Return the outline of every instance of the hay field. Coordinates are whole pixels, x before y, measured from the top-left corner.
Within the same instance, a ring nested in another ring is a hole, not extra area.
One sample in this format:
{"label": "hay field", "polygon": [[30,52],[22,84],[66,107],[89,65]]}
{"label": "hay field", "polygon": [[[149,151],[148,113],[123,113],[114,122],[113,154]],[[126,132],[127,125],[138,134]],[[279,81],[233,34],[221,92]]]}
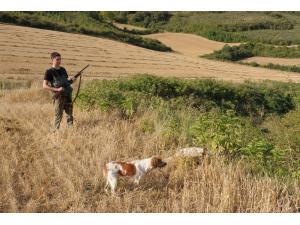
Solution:
{"label": "hay field", "polygon": [[260,57],[256,56],[258,57],[251,57],[244,60],[242,60],[242,62],[246,62],[250,63],[251,62],[255,62],[262,65],[266,65],[270,63],[275,64],[291,66],[300,66],[300,59],[298,58],[280,58],[264,57]]}
{"label": "hay field", "polygon": [[[143,36],[145,37],[159,40],[160,41],[170,47],[175,51],[187,56],[196,57],[207,54],[212,53],[213,51],[222,49],[226,43],[210,40],[206,38],[202,37],[198,35],[182,33],[178,33],[164,32],[166,33],[161,33],[146,35]],[[229,46],[233,46],[238,45],[241,43],[227,43]]]}
{"label": "hay field", "polygon": [[171,161],[169,165],[159,171],[152,171],[142,181],[139,187],[135,187],[129,180],[121,180],[116,196],[107,195],[103,189],[105,182],[101,174],[102,165],[105,161],[116,159],[135,159],[158,155],[165,157],[172,156],[181,143],[169,143],[158,131],[151,134],[144,134],[139,128],[140,121],[155,115],[150,111],[133,121],[119,119],[116,115],[94,111],[89,112],[79,111],[75,106],[75,124],[73,129],[66,129],[65,120],[60,131],[54,134],[49,131],[53,118],[53,107],[46,92],[38,88],[27,89],[1,92],[0,99],[0,212],[298,212],[300,203],[300,194],[299,185],[296,181],[289,184],[284,183],[269,177],[253,176],[245,172],[245,164],[241,161],[225,163],[221,156],[212,156],[204,159],[199,166],[192,166],[181,160]]}
{"label": "hay field", "polygon": [[233,64],[234,63],[217,62],[205,59],[192,57],[179,53],[173,53],[159,52],[138,47],[102,38],[98,38],[84,35],[74,34],[24,27],[10,25],[0,24],[0,46],[2,51],[0,53],[0,79],[29,79],[42,80],[45,70],[50,67],[50,63],[49,54],[53,51],[60,51],[63,57],[63,64],[71,75],[87,64],[91,65],[87,73],[85,73],[86,79],[95,78],[99,79],[108,78],[113,78],[140,73],[148,73],[163,76],[172,76],[188,78],[211,78],[235,81],[240,82],[246,79],[257,80],[263,80],[267,79],[285,81],[292,80],[296,82],[300,81],[299,75],[295,73],[284,72]]}

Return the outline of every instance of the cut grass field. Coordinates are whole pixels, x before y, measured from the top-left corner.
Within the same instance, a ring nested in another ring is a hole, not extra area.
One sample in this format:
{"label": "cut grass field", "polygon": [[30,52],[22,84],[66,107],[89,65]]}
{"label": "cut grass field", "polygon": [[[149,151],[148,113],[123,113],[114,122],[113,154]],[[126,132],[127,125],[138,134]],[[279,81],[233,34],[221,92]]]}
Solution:
{"label": "cut grass field", "polygon": [[245,169],[247,165],[242,161],[225,162],[223,156],[212,156],[205,159],[198,167],[181,160],[176,160],[160,171],[153,171],[143,179],[140,186],[135,188],[129,180],[121,180],[116,196],[106,195],[103,189],[105,182],[101,174],[101,170],[103,163],[109,160],[120,159],[130,160],[157,155],[164,157],[172,156],[177,148],[182,147],[180,142],[171,144],[157,132],[146,134],[140,130],[139,125],[144,119],[153,116],[153,112],[150,110],[135,120],[125,120],[121,119],[113,113],[101,113],[97,111],[80,111],[75,106],[75,124],[73,129],[66,129],[65,120],[60,131],[52,134],[49,130],[53,120],[53,108],[48,93],[38,88],[32,88],[24,90],[2,91],[0,96],[0,190],[0,212],[298,212],[300,203],[299,184],[296,179],[287,183],[274,178],[248,174]]}
{"label": "cut grass field", "polygon": [[42,80],[44,72],[50,65],[49,55],[53,50],[62,53],[63,65],[71,75],[87,64],[91,65],[85,74],[86,78],[107,79],[131,75],[141,73],[146,73],[163,76],[172,76],[186,78],[211,78],[241,82],[245,80],[263,80],[267,79],[272,80],[287,81],[291,80],[296,82],[300,82],[300,76],[296,73],[278,71],[233,64],[225,62],[217,62],[205,59],[192,57],[177,53],[158,52],[102,38],[90,37],[90,36],[53,31],[24,27],[10,25],[0,24],[0,45],[2,50],[0,53],[0,79],[16,78],[27,79]]}

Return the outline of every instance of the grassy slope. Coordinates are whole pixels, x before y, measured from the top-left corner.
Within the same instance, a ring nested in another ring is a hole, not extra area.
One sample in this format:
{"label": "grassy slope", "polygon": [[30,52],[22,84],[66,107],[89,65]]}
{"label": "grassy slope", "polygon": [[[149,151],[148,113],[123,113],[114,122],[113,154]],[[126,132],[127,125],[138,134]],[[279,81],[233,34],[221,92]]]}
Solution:
{"label": "grassy slope", "polygon": [[[171,13],[165,12],[123,12],[121,13],[116,13],[115,18],[118,19],[123,18],[123,22],[125,22],[150,28],[162,29],[173,32],[180,32],[197,34],[213,40],[228,42],[250,42],[255,45],[255,49],[250,54],[244,54],[243,57],[256,56],[298,58],[300,54],[299,48],[289,48],[285,45],[300,44],[300,14],[296,12],[175,12]],[[223,55],[221,58],[215,56],[219,53],[217,52],[206,57],[212,59],[219,59],[223,60]],[[270,67],[287,71],[295,70],[290,68],[285,68],[278,66],[268,66]],[[234,61],[238,59],[226,59],[224,60]],[[274,45],[283,45],[282,47],[273,46]],[[220,53],[225,52],[221,49]]]}

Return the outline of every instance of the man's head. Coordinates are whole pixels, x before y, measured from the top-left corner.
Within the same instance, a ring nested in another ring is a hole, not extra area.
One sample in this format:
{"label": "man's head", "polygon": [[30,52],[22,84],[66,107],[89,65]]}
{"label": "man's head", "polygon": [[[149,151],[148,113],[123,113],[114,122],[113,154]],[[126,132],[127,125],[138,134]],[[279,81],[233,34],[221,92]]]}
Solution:
{"label": "man's head", "polygon": [[51,56],[52,64],[55,68],[56,67],[60,66],[61,62],[61,55],[57,52],[53,52],[52,54],[51,52],[50,58]]}

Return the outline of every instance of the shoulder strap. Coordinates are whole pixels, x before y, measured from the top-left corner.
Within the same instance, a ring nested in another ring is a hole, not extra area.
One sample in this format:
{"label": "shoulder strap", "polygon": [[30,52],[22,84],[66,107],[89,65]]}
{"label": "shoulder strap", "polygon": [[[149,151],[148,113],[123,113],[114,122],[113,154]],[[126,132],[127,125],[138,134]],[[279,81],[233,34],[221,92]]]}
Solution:
{"label": "shoulder strap", "polygon": [[74,103],[78,96],[80,89],[82,75],[80,75],[79,78],[79,82],[76,94],[72,102],[73,103]]}

